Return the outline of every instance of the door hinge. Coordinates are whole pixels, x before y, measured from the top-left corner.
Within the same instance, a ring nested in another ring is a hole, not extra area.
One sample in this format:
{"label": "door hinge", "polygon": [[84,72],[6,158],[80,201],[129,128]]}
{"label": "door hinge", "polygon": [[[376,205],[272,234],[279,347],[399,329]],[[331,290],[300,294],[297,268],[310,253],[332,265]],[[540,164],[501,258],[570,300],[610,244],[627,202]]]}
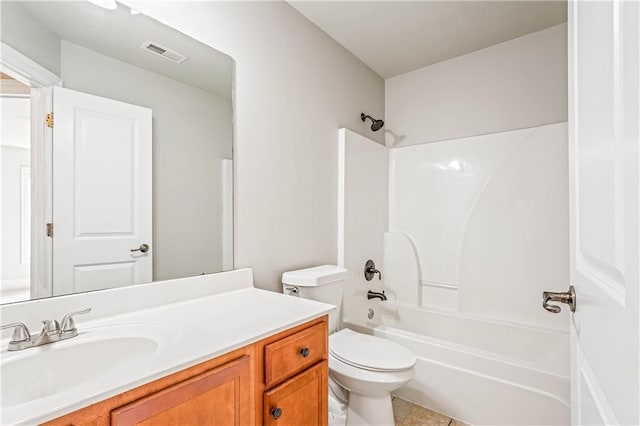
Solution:
{"label": "door hinge", "polygon": [[46,123],[47,127],[52,128],[53,128],[54,122],[54,113],[52,112],[50,113],[48,113],[46,117]]}
{"label": "door hinge", "polygon": [[54,228],[53,223],[47,223],[46,226],[46,232],[48,237],[53,237],[54,235]]}

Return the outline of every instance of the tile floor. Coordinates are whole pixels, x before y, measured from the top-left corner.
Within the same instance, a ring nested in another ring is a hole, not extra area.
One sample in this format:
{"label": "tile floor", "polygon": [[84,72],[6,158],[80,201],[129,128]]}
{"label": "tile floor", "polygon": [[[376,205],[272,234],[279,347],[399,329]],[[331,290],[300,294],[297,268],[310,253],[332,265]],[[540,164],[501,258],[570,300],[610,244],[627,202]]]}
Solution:
{"label": "tile floor", "polygon": [[468,426],[463,423],[451,418],[419,406],[394,396],[392,402],[396,426]]}

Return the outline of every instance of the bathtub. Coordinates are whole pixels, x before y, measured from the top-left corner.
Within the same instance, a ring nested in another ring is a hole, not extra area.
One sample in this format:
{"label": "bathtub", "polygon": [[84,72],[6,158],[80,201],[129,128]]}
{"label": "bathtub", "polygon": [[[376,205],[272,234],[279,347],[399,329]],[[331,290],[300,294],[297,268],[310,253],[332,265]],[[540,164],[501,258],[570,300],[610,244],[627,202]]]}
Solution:
{"label": "bathtub", "polygon": [[569,335],[561,332],[452,314],[386,301],[377,307],[373,322],[366,319],[344,319],[342,326],[364,333],[379,336],[399,343],[412,350],[417,356],[414,380],[394,394],[404,399],[472,425],[565,425],[570,423],[569,396]]}

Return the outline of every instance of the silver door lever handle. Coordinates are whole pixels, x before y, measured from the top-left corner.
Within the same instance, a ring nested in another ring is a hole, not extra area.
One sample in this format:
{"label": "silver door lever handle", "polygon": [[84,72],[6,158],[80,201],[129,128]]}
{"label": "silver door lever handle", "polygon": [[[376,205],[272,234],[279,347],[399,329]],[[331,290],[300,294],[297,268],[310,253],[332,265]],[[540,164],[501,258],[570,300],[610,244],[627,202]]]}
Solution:
{"label": "silver door lever handle", "polygon": [[149,245],[147,244],[141,244],[138,248],[129,250],[132,252],[141,251],[139,252],[145,253],[149,251]]}
{"label": "silver door lever handle", "polygon": [[560,306],[553,304],[548,303],[551,302],[556,302],[568,304],[571,312],[575,312],[576,308],[576,295],[574,286],[570,286],[568,292],[551,292],[543,291],[543,301],[542,306],[548,311],[556,314],[561,312]]}

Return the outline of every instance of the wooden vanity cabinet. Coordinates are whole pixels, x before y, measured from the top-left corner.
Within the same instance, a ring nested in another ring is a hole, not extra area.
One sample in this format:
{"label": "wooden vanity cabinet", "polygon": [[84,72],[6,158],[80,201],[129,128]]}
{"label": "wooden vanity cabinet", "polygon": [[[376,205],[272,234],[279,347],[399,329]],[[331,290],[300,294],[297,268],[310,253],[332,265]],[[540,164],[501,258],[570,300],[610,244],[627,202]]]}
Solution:
{"label": "wooden vanity cabinet", "polygon": [[147,426],[210,425],[283,425],[326,426],[328,422],[328,337],[327,330],[328,320],[326,316],[282,332],[252,344],[102,401],[46,423],[51,426],[71,425],[116,426],[143,425]]}
{"label": "wooden vanity cabinet", "polygon": [[208,424],[241,425],[250,423],[251,409],[250,402],[250,360],[247,355],[238,359],[147,396],[111,411],[111,425],[159,425],[203,425]]}

